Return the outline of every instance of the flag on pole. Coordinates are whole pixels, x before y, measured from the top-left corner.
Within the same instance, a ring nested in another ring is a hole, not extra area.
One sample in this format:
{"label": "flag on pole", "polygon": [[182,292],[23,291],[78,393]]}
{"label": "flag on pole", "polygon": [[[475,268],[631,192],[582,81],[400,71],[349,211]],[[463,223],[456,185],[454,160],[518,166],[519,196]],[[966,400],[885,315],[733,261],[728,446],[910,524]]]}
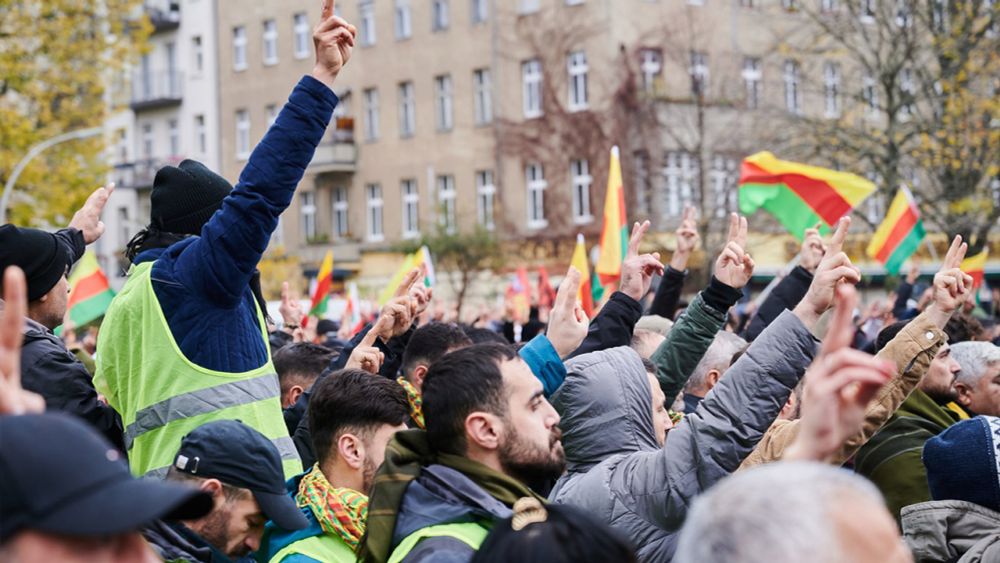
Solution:
{"label": "flag on pole", "polygon": [[422,265],[426,266],[425,271],[424,283],[425,287],[433,287],[436,281],[434,268],[430,252],[427,246],[425,244],[413,254],[414,262],[413,267],[419,267]]}
{"label": "flag on pole", "polygon": [[539,276],[538,287],[538,305],[541,307],[550,308],[553,306],[556,294],[555,290],[552,286],[546,269],[542,266],[539,266],[538,271]]}
{"label": "flag on pole", "polygon": [[348,285],[348,296],[347,305],[344,317],[350,328],[350,334],[353,336],[364,327],[361,311],[361,306],[358,289],[356,282],[352,281]]}
{"label": "flag on pole", "polygon": [[600,254],[595,270],[602,285],[611,284],[619,279],[621,272],[621,266],[627,252],[628,236],[624,193],[619,152],[619,148],[615,145],[611,150],[610,164],[604,209],[604,220],[600,242]]}
{"label": "flag on pole", "polygon": [[91,251],[86,251],[79,261],[68,280],[70,290],[67,306],[69,317],[73,324],[79,327],[104,315],[115,294],[109,285],[108,279],[100,268],[95,254]]}
{"label": "flag on pole", "polygon": [[571,265],[579,271],[581,275],[581,282],[578,294],[578,299],[581,306],[589,318],[593,318],[594,308],[594,301],[592,291],[591,274],[587,258],[586,245],[583,234],[577,234],[577,242],[572,259]]}
{"label": "flag on pole", "polygon": [[506,297],[511,303],[517,318],[521,323],[528,321],[530,310],[530,287],[526,269],[522,265],[511,278],[511,280],[506,291]]}
{"label": "flag on pole", "polygon": [[965,258],[959,268],[965,273],[973,277],[973,287],[977,288],[981,286],[984,280],[985,274],[985,266],[988,256],[989,251],[988,247],[984,247],[982,251],[975,255]]}
{"label": "flag on pole", "polygon": [[326,313],[329,296],[333,281],[333,253],[331,249],[326,254],[321,264],[319,272],[317,276],[315,290],[313,294],[308,314],[307,316],[303,318],[303,323],[307,322],[308,316],[320,316]]}
{"label": "flag on pole", "polygon": [[378,302],[379,308],[383,306],[391,299],[400,283],[401,283],[407,273],[415,267],[416,253],[407,255],[402,264],[393,276],[387,285],[383,288],[378,297]]}
{"label": "flag on pole", "polygon": [[772,214],[792,234],[802,241],[806,229],[810,228],[821,222],[831,227],[876,190],[875,184],[857,175],[778,159],[766,150],[747,157],[742,162],[739,183],[739,197],[740,209],[743,214],[749,215],[762,208]]}
{"label": "flag on pole", "polygon": [[905,186],[901,186],[891,203],[885,218],[874,234],[867,247],[866,254],[884,265],[887,271],[893,275],[897,274],[905,261],[916,251],[926,234],[916,202],[911,192]]}

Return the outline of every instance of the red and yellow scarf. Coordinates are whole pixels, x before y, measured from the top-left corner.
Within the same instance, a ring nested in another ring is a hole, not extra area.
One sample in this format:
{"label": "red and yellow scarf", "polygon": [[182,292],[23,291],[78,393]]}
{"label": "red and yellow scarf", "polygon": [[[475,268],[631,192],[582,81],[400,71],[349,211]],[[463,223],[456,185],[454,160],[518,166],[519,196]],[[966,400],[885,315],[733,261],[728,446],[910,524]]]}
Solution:
{"label": "red and yellow scarf", "polygon": [[333,488],[316,464],[301,480],[296,498],[296,502],[299,507],[308,507],[319,522],[324,532],[338,535],[352,549],[356,548],[365,531],[368,509],[368,497],[354,490],[346,488]]}

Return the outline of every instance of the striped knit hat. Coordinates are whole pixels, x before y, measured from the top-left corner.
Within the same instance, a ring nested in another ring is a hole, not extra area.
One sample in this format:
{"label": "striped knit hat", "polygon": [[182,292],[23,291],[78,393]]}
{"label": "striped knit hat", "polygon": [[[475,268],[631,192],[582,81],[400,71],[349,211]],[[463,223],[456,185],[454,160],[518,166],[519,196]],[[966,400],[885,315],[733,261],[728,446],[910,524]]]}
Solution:
{"label": "striped knit hat", "polygon": [[1000,512],[1000,418],[989,416],[978,416],[967,420],[960,421],[926,442],[923,451],[923,461],[926,468],[930,492],[933,500],[956,500],[970,502]]}

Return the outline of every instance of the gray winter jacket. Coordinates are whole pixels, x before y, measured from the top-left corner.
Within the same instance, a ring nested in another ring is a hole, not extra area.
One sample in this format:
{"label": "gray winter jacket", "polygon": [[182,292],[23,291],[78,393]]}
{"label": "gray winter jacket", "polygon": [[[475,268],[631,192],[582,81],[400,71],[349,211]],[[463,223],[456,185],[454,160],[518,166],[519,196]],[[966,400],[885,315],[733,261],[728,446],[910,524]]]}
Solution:
{"label": "gray winter jacket", "polygon": [[926,502],[904,507],[901,512],[904,538],[913,552],[916,563],[952,561],[959,563],[991,563],[1000,562],[1000,513],[976,504],[962,501],[947,500]]}
{"label": "gray winter jacket", "polygon": [[562,417],[563,443],[566,452],[568,473],[559,480],[549,499],[554,502],[576,505],[602,518],[628,536],[637,548],[640,561],[669,562],[676,548],[676,536],[695,497],[738,468],[779,413],[817,351],[817,342],[809,330],[791,313],[786,311],[753,343],[694,412],[668,433],[666,444],[660,448],[653,429],[651,387],[639,355],[629,348],[618,348],[580,356],[567,363],[568,378],[552,400]]}

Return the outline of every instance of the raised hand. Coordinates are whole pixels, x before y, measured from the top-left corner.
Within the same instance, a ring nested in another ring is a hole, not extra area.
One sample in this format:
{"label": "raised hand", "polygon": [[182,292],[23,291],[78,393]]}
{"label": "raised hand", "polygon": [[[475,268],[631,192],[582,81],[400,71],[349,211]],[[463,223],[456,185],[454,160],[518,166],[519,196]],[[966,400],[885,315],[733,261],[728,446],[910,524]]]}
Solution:
{"label": "raised hand", "polygon": [[857,293],[853,286],[845,284],[836,289],[836,307],[834,316],[820,353],[806,374],[800,428],[796,439],[786,452],[784,458],[824,462],[831,458],[848,438],[856,434],[862,427],[867,405],[879,390],[891,377],[896,368],[894,364],[850,348],[855,329],[851,315],[858,302]]}
{"label": "raised hand", "polygon": [[799,265],[811,273],[815,274],[816,269],[826,253],[826,249],[817,227],[806,229],[799,256]]}
{"label": "raised hand", "polygon": [[721,282],[735,289],[741,289],[749,282],[755,266],[754,262],[748,253],[744,250],[747,242],[748,226],[746,218],[735,213],[731,213],[729,231],[726,245],[716,262],[715,271],[715,277]]}
{"label": "raised hand", "polygon": [[650,228],[650,222],[646,221],[641,224],[636,222],[633,227],[627,250],[626,256],[621,268],[620,291],[637,301],[641,300],[649,289],[654,274],[663,274],[664,266],[659,260],[659,253],[638,255],[638,249],[645,232]]}
{"label": "raised hand", "polygon": [[696,249],[700,241],[700,236],[697,229],[696,209],[689,205],[685,207],[680,225],[675,232],[676,238],[676,249],[671,258],[670,267],[677,271],[685,271],[692,252]]}
{"label": "raised hand", "polygon": [[283,328],[286,332],[293,332],[303,326],[303,321],[305,314],[299,301],[293,294],[290,288],[290,285],[287,281],[282,283],[281,298],[281,303],[279,306],[279,314],[282,316]]}
{"label": "raised hand", "polygon": [[101,218],[103,210],[115,187],[114,183],[110,183],[106,186],[98,188],[88,198],[82,208],[75,213],[68,227],[79,229],[82,233],[85,243],[89,245],[99,239],[105,231],[105,225]]}
{"label": "raised hand", "polygon": [[852,263],[842,248],[851,222],[849,217],[844,217],[839,220],[836,230],[827,246],[826,253],[818,266],[811,284],[804,298],[796,307],[794,312],[807,327],[813,327],[821,315],[827,311],[833,304],[836,288],[842,283],[855,284],[861,280],[860,272]]}
{"label": "raised hand", "polygon": [[375,342],[378,335],[376,332],[376,327],[373,327],[365,336],[352,352],[344,368],[360,369],[377,375],[384,360],[384,354],[375,346]]}
{"label": "raised hand", "polygon": [[4,273],[3,284],[3,296],[5,300],[2,313],[0,313],[0,415],[14,415],[43,412],[45,408],[44,400],[40,395],[24,390],[21,384],[20,364],[24,322],[27,311],[27,297],[26,280],[23,272],[18,267],[8,267]]}
{"label": "raised hand", "polygon": [[571,266],[559,286],[550,315],[546,335],[561,358],[565,359],[581,345],[587,334],[589,323],[587,316],[578,302],[577,298],[581,281],[581,273],[575,268]]}
{"label": "raised hand", "polygon": [[961,236],[957,235],[953,240],[940,269],[934,276],[932,290],[931,303],[925,310],[936,325],[943,329],[951,317],[965,302],[973,292],[973,278],[961,271],[960,266],[968,249],[967,243],[963,242]]}
{"label": "raised hand", "polygon": [[355,42],[357,31],[356,27],[340,17],[335,15],[334,0],[323,0],[323,4],[320,23],[314,28],[313,35],[314,46],[316,51],[316,61],[312,75],[317,79],[329,85],[333,83],[342,68],[350,59]]}
{"label": "raised hand", "polygon": [[[433,297],[433,287],[425,287],[423,283],[414,283],[411,287],[408,294],[411,300],[412,311],[411,315],[415,321],[426,311]],[[425,265],[420,266],[420,274],[417,278],[418,282],[422,280],[426,275],[427,270]]]}

